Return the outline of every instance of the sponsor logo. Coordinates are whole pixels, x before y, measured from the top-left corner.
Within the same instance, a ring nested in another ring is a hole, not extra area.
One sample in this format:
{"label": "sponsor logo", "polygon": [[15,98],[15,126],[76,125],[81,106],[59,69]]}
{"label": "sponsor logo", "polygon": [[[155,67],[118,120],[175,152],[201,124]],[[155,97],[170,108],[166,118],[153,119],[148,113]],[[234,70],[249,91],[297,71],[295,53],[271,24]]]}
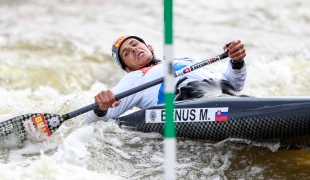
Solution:
{"label": "sponsor logo", "polygon": [[[217,121],[215,122],[223,121],[227,121],[228,119],[228,107],[222,107],[218,108],[196,108],[178,109],[174,109],[174,122],[198,122]],[[162,123],[166,121],[165,116],[166,114],[165,109],[154,109],[152,110],[146,110],[145,122],[148,123]]]}
{"label": "sponsor logo", "polygon": [[57,117],[53,117],[50,121],[49,119],[49,125],[53,127],[57,127],[58,126],[60,121],[59,120]]}
{"label": "sponsor logo", "polygon": [[27,132],[31,134],[31,133],[35,133],[36,131],[35,127],[32,121],[30,120],[32,119],[28,119],[23,122],[24,124],[24,126],[27,131]]}
{"label": "sponsor logo", "polygon": [[126,35],[121,36],[114,44],[114,47],[117,48],[119,48],[120,45],[125,38],[129,36]]}
{"label": "sponsor logo", "polygon": [[217,61],[217,58],[216,57],[212,57],[214,58],[210,58],[209,60],[206,60],[202,62],[195,64],[191,66],[193,70],[197,69],[206,65],[208,65]]}
{"label": "sponsor logo", "polygon": [[193,70],[197,69],[206,65],[211,64],[211,62],[209,61],[205,62],[203,62],[195,64],[191,66]]}
{"label": "sponsor logo", "polygon": [[152,110],[150,113],[150,117],[152,122],[154,122],[156,119],[156,111]]}
{"label": "sponsor logo", "polygon": [[41,132],[47,135],[48,136],[52,135],[51,134],[50,130],[49,129],[46,121],[44,117],[44,115],[40,114],[42,115],[37,116],[32,118],[32,120],[36,128]]}
{"label": "sponsor logo", "polygon": [[183,72],[185,74],[191,71],[189,67],[188,67],[184,69]]}
{"label": "sponsor logo", "polygon": [[7,133],[7,134],[12,131],[13,131],[13,127],[14,127],[12,123],[10,123],[5,125],[1,127],[0,128],[0,135]]}
{"label": "sponsor logo", "polygon": [[210,63],[212,63],[216,62],[216,58],[214,57],[210,59]]}
{"label": "sponsor logo", "polygon": [[27,124],[27,127],[30,132],[33,132],[33,130],[30,124]]}

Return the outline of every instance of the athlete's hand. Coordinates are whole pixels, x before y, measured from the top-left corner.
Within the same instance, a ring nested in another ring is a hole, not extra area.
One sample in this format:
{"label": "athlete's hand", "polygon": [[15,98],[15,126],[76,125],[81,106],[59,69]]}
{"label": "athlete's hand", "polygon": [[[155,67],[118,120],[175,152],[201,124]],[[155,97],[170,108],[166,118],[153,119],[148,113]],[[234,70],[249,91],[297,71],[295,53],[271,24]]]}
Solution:
{"label": "athlete's hand", "polygon": [[246,55],[246,51],[244,47],[244,44],[239,40],[234,40],[236,41],[232,41],[228,47],[224,46],[223,48],[225,52],[228,52],[229,57],[234,60],[239,60],[244,59],[244,58]]}
{"label": "athlete's hand", "polygon": [[112,91],[108,90],[106,91],[102,91],[95,96],[95,100],[99,106],[100,109],[103,110],[107,110],[109,108],[117,107],[120,103],[120,101],[115,101],[115,96]]}

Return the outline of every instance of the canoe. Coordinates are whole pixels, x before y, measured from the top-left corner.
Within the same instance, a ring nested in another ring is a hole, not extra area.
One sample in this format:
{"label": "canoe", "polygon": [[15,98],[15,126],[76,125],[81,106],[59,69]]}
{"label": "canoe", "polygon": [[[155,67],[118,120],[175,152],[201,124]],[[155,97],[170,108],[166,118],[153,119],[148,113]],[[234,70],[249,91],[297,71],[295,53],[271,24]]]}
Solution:
{"label": "canoe", "polygon": [[[210,98],[176,102],[174,112],[174,117],[176,137],[194,139],[214,141],[215,142],[231,138],[250,140],[256,142],[277,142],[283,145],[287,144],[296,145],[304,145],[310,143],[310,97],[219,97],[217,98]],[[165,110],[164,105],[158,105],[144,110],[140,110],[128,115],[117,118],[116,120],[120,126],[143,132],[155,132],[163,134],[165,118]]]}

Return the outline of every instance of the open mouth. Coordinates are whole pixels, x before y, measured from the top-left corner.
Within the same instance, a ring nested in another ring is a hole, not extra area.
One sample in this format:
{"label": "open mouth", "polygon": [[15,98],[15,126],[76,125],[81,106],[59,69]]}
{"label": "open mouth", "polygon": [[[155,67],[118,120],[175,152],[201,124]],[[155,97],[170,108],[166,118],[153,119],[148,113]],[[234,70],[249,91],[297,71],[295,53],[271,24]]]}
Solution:
{"label": "open mouth", "polygon": [[142,56],[143,52],[140,52],[137,57],[140,58]]}

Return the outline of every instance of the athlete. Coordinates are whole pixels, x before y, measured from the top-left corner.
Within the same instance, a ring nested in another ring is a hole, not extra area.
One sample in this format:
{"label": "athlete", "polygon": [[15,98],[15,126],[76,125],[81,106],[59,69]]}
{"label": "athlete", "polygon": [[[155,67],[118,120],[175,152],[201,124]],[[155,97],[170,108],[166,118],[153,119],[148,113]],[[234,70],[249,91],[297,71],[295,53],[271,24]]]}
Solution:
{"label": "athlete", "polygon": [[[115,102],[115,95],[164,76],[164,65],[161,60],[155,57],[153,46],[146,44],[144,40],[139,37],[130,35],[123,35],[114,42],[112,46],[112,56],[115,62],[127,73],[113,89],[101,91],[94,98],[99,106],[99,108],[87,113],[85,122],[92,122],[100,120],[106,121],[110,119],[116,118],[126,111],[134,107],[138,107],[144,109],[160,104],[164,103],[164,83],[160,84],[154,86],[124,98]],[[243,44],[239,39],[231,42],[229,46],[224,46],[224,51],[227,52],[230,58],[226,72],[223,73],[207,67],[203,67],[184,75],[176,77],[174,82],[176,90],[175,100],[177,101],[197,98],[227,96],[236,96],[243,89],[247,73],[244,58],[247,54]],[[179,70],[187,66],[200,62],[190,58],[178,58],[173,60],[173,67],[175,71]]]}

